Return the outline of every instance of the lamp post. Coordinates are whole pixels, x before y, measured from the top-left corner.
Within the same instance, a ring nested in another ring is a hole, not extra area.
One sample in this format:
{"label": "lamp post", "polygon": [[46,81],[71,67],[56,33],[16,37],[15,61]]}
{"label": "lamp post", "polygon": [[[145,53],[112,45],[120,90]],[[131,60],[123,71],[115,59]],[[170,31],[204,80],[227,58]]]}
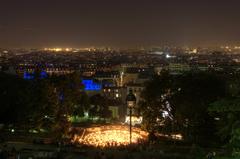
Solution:
{"label": "lamp post", "polygon": [[130,143],[129,141],[130,145],[132,141],[132,110],[134,107],[136,103],[136,98],[131,89],[129,90],[129,94],[128,94],[126,99],[127,105],[128,109],[129,107],[129,111],[130,125]]}

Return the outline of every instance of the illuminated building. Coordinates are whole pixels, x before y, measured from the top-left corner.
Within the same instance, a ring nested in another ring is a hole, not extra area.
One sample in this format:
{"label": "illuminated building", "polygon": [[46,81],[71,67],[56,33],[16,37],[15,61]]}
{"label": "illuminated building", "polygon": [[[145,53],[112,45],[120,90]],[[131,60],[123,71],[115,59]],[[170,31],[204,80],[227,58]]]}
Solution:
{"label": "illuminated building", "polygon": [[101,84],[95,82],[91,79],[84,79],[83,78],[82,83],[84,86],[84,90],[87,91],[100,91],[102,88]]}
{"label": "illuminated building", "polygon": [[[32,80],[36,78],[36,73],[34,72],[30,72],[24,71],[23,78],[27,80]],[[49,77],[48,76],[46,72],[45,71],[41,71],[39,75],[39,78],[42,79]]]}
{"label": "illuminated building", "polygon": [[126,88],[124,87],[103,87],[101,94],[106,97],[110,99],[115,99],[119,100],[124,101],[126,96]]}
{"label": "illuminated building", "polygon": [[98,80],[99,82],[100,80],[102,84],[106,86],[120,86],[120,81],[121,81],[120,77],[120,73],[117,71],[97,71],[94,76],[94,78]]}

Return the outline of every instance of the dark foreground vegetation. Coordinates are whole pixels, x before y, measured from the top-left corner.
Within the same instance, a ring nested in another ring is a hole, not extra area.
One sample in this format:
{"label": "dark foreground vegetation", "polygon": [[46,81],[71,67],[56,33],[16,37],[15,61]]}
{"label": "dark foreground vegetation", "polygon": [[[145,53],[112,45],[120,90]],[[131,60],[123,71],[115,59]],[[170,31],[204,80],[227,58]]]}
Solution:
{"label": "dark foreground vegetation", "polygon": [[[132,156],[125,156],[124,158],[203,158],[212,151],[215,158],[224,159],[224,156],[228,158],[240,157],[240,82],[239,84],[240,74],[229,74],[221,72],[197,72],[193,71],[179,75],[170,75],[167,71],[163,71],[160,76],[153,77],[153,79],[148,82],[142,96],[140,111],[142,113],[144,121],[141,127],[149,132],[149,139],[147,145],[134,147],[102,149],[108,156],[117,158],[115,154],[127,155],[130,150]],[[68,120],[69,116],[84,116],[84,112],[89,112],[89,116],[93,117],[97,116],[103,119],[109,119],[111,116],[107,106],[107,100],[103,97],[99,95],[89,97],[83,90],[83,85],[81,85],[80,78],[77,74],[61,77],[53,77],[45,79],[36,78],[33,80],[26,80],[10,75],[4,74],[0,74],[0,105],[1,141],[3,142],[10,136],[20,134],[26,137],[35,132],[40,136],[54,138],[57,144],[61,141],[65,140],[70,136],[69,131],[73,124]],[[184,137],[182,141],[175,141],[163,140],[156,135],[159,134],[180,134]],[[87,153],[92,152],[100,153],[100,149],[81,147],[80,149]],[[19,130],[23,132],[16,132]]]}

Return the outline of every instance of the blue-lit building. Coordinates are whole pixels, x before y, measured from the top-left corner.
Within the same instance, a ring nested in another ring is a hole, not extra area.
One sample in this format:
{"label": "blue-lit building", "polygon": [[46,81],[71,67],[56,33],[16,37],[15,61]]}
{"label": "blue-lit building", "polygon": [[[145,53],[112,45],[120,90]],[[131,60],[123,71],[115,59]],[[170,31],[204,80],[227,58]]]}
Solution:
{"label": "blue-lit building", "polygon": [[102,87],[102,85],[101,84],[96,82],[92,79],[84,79],[83,78],[82,83],[84,86],[84,90],[87,91],[101,91]]}
{"label": "blue-lit building", "polygon": [[34,79],[35,75],[34,72],[30,73],[31,72],[24,71],[23,78],[26,80],[30,80]]}
{"label": "blue-lit building", "polygon": [[40,76],[41,79],[47,78],[48,76],[47,72],[45,71],[41,71]]}
{"label": "blue-lit building", "polygon": [[[36,74],[37,73],[33,72],[24,71],[23,78],[26,80],[32,80],[36,78]],[[39,75],[39,78],[42,79],[49,77],[48,76],[46,72],[47,71],[41,71]]]}

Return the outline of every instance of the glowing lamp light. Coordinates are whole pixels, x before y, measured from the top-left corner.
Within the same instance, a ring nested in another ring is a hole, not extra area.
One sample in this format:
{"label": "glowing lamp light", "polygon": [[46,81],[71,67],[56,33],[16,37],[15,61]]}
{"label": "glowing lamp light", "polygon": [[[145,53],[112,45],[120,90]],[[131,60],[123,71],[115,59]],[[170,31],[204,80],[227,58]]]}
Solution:
{"label": "glowing lamp light", "polygon": [[[141,124],[143,119],[143,117],[142,116],[138,117],[137,116],[133,116],[131,117],[132,123],[133,126],[137,124]],[[126,116],[125,121],[125,123],[130,124],[130,117],[128,116]]]}
{"label": "glowing lamp light", "polygon": [[127,96],[126,100],[128,108],[133,108],[135,106],[136,102],[136,98],[131,89],[130,88],[129,93]]}

